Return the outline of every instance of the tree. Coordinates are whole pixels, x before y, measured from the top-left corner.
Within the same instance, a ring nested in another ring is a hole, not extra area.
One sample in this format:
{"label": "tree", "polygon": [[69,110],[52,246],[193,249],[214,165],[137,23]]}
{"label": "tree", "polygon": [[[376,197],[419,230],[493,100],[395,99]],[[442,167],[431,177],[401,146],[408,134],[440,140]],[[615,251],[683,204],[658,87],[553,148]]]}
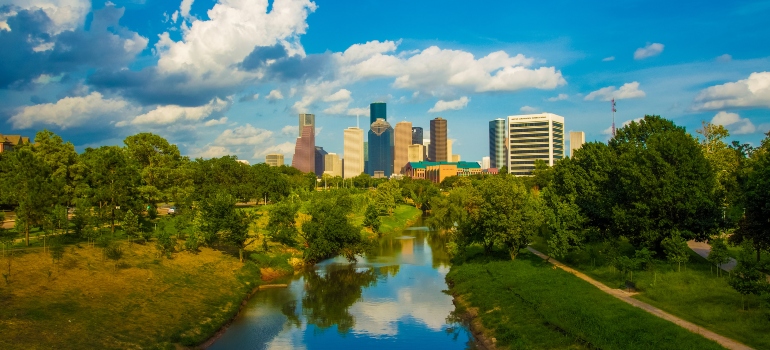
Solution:
{"label": "tree", "polygon": [[745,175],[743,177],[741,186],[743,195],[742,202],[745,211],[743,216],[738,223],[738,227],[729,239],[735,244],[740,244],[745,241],[751,242],[756,252],[756,260],[760,261],[762,251],[770,250],[770,225],[768,225],[768,217],[770,217],[770,173],[770,131],[762,142],[762,146],[754,152],[752,157],[748,163]]}
{"label": "tree", "polygon": [[381,223],[380,215],[379,211],[375,205],[369,204],[366,209],[365,213],[364,222],[363,221],[364,226],[370,228],[374,234],[380,235],[380,231],[379,231]]}
{"label": "tree", "polygon": [[646,116],[639,122],[633,122],[618,130],[616,137],[610,140],[610,147],[617,156],[606,184],[612,206],[612,232],[626,237],[637,247],[643,246],[659,251],[662,240],[677,233],[688,239],[704,239],[716,231],[721,220],[721,208],[713,190],[715,182],[713,171],[696,140],[681,127],[668,120],[655,116]]}
{"label": "tree", "polygon": [[742,309],[745,308],[743,304],[744,296],[753,294],[758,295],[770,291],[765,275],[759,268],[759,263],[752,259],[752,252],[753,248],[750,242],[746,241],[742,244],[741,251],[738,257],[738,263],[736,267],[732,272],[731,277],[727,283],[742,295]]}
{"label": "tree", "polygon": [[721,205],[725,207],[734,203],[737,199],[738,188],[737,175],[740,168],[740,163],[739,154],[730,148],[723,140],[729,136],[729,132],[724,126],[712,124],[704,121],[701,129],[696,131],[703,136],[699,139],[701,148],[706,158],[709,162],[715,174],[715,183],[714,187]]}
{"label": "tree", "polygon": [[541,190],[547,187],[551,183],[554,172],[552,167],[545,161],[541,159],[539,159],[534,162],[535,169],[533,170],[531,179],[534,186]]}
{"label": "tree", "polygon": [[109,220],[111,230],[114,234],[116,220],[120,218],[122,212],[131,209],[137,212],[140,210],[141,202],[137,191],[140,181],[138,169],[130,160],[124,150],[115,146],[104,146],[97,149],[88,148],[82,156],[84,163],[88,169],[88,180],[90,187],[90,196],[93,204],[97,205],[97,210],[102,217]]}
{"label": "tree", "polygon": [[243,211],[235,208],[236,201],[235,197],[225,192],[220,192],[213,196],[204,200],[201,204],[201,214],[198,226],[201,233],[201,237],[206,244],[211,244],[218,241],[235,245],[239,250],[240,261],[243,262],[243,249],[250,243],[249,239],[249,225],[253,222],[253,218]]}
{"label": "tree", "polygon": [[574,202],[570,202],[568,198],[559,198],[551,188],[546,188],[542,193],[546,209],[545,212],[545,220],[548,230],[548,235],[547,242],[549,249],[549,254],[557,258],[562,258],[572,251],[580,249],[586,237],[585,232],[585,224],[587,220],[581,213],[579,208]]}
{"label": "tree", "polygon": [[15,225],[18,232],[24,232],[26,245],[29,245],[29,233],[31,227],[40,225],[53,206],[54,199],[50,194],[54,192],[50,167],[27,146],[22,146],[2,158],[2,169],[0,175],[0,186],[7,200],[16,206],[16,218]]}
{"label": "tree", "polygon": [[357,254],[363,253],[365,244],[360,229],[354,226],[349,222],[348,215],[351,211],[352,202],[347,194],[338,195],[323,193],[317,193],[310,202],[308,210],[311,219],[302,224],[302,229],[307,246],[304,252],[304,258],[306,262],[312,263],[341,254],[351,261],[355,261]]}
{"label": "tree", "polygon": [[115,264],[115,270],[117,270],[119,260],[123,258],[123,249],[119,244],[115,243],[110,243],[105,249],[105,255],[108,259],[112,260]]}
{"label": "tree", "polygon": [[122,227],[130,243],[131,237],[138,237],[140,228],[139,219],[137,215],[133,213],[133,211],[129,209],[124,215]]}
{"label": "tree", "polygon": [[708,261],[717,266],[717,275],[719,276],[721,268],[721,265],[727,263],[730,259],[729,252],[725,243],[724,239],[718,238],[710,240],[711,249],[707,258]]}
{"label": "tree", "polygon": [[373,195],[373,199],[381,213],[388,215],[392,214],[395,208],[397,203],[403,202],[398,181],[392,180],[390,181],[384,182],[379,185]]}
{"label": "tree", "polygon": [[35,137],[35,143],[30,146],[35,155],[52,171],[49,179],[54,185],[48,195],[52,197],[54,202],[65,206],[71,204],[75,194],[76,178],[75,176],[76,168],[80,166],[78,163],[78,156],[72,143],[63,141],[61,137],[47,130],[42,130],[37,133]]}
{"label": "tree", "polygon": [[689,248],[686,241],[677,233],[676,233],[670,237],[666,237],[662,242],[662,246],[668,260],[673,263],[677,263],[679,267],[678,270],[681,271],[681,263],[686,263],[689,259]]}
{"label": "tree", "polygon": [[126,153],[131,160],[137,164],[141,178],[141,184],[137,189],[146,202],[154,206],[158,201],[167,201],[171,197],[172,189],[180,184],[177,171],[183,159],[176,145],[170,144],[163,137],[150,133],[141,133],[127,137],[124,141]]}
{"label": "tree", "polygon": [[[275,242],[291,247],[295,247],[297,244],[298,232],[295,218],[299,208],[298,204],[287,202],[279,202],[270,210],[270,214],[267,226],[269,240]],[[265,246],[267,240],[265,240]]]}

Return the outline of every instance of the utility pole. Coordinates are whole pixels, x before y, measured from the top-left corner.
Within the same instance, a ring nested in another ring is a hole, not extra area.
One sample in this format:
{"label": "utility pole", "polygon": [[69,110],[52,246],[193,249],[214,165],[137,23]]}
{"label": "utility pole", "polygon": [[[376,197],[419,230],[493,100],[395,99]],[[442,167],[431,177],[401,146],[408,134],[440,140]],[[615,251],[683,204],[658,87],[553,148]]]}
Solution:
{"label": "utility pole", "polygon": [[616,135],[615,121],[616,105],[614,97],[611,101],[612,105],[612,137],[614,138]]}

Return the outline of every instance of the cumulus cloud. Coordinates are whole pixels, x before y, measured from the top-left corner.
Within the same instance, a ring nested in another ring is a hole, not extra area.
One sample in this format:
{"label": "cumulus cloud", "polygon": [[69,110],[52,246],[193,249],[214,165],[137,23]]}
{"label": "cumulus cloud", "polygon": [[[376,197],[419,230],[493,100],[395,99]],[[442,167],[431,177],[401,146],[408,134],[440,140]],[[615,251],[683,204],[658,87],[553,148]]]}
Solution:
{"label": "cumulus cloud", "polygon": [[181,14],[183,18],[190,20],[190,11],[194,0],[182,0],[181,4],[180,5],[179,14]]}
{"label": "cumulus cloud", "polygon": [[227,110],[230,105],[230,101],[216,98],[205,105],[197,107],[185,107],[177,105],[166,105],[158,106],[154,109],[146,113],[139,115],[129,122],[121,122],[116,124],[117,127],[125,126],[129,124],[138,125],[166,125],[181,121],[191,121],[196,122],[204,119],[216,112],[221,112]]}
{"label": "cumulus cloud", "polygon": [[299,126],[295,125],[286,125],[281,129],[281,133],[284,135],[289,135],[294,137],[298,137],[299,135]]}
{"label": "cumulus cloud", "polygon": [[[630,119],[632,120],[627,120],[619,125],[620,126],[616,126],[617,130],[632,123],[633,122],[639,122],[644,118],[642,117],[638,117],[640,118]],[[611,125],[606,128],[607,129],[602,130],[601,134],[606,135],[612,135],[612,127]]]}
{"label": "cumulus cloud", "polygon": [[226,124],[228,120],[228,118],[226,117],[222,117],[218,119],[213,119],[209,120],[204,123],[204,126],[208,127],[218,125]]}
{"label": "cumulus cloud", "polygon": [[637,49],[634,53],[634,60],[640,60],[655,56],[656,56],[662,53],[664,49],[664,45],[660,43],[648,43],[645,47]]}
{"label": "cumulus cloud", "polygon": [[614,86],[608,86],[592,92],[585,96],[584,100],[589,101],[599,99],[602,101],[609,101],[613,99],[617,100],[639,98],[646,96],[645,92],[639,89],[639,83],[635,81],[633,82],[624,84],[618,89]]}
{"label": "cumulus cloud", "polygon": [[563,94],[558,94],[557,96],[545,99],[547,100],[545,101],[553,102],[565,100],[566,100],[570,97],[566,94],[565,94],[561,93]]}
{"label": "cumulus cloud", "polygon": [[121,116],[138,111],[137,109],[121,98],[107,99],[99,92],[92,92],[91,94],[81,97],[66,97],[54,103],[39,104],[22,108],[9,119],[15,129],[25,129],[37,125],[56,125],[62,129],[82,125],[87,122],[102,117],[110,117]]}
{"label": "cumulus cloud", "polygon": [[528,106],[524,106],[520,108],[520,111],[526,113],[533,113],[537,111],[538,109],[539,108]]}
{"label": "cumulus cloud", "polygon": [[361,116],[368,117],[370,112],[370,108],[366,107],[355,107],[357,108],[352,108],[348,109],[347,114],[347,115],[354,116]]}
{"label": "cumulus cloud", "polygon": [[268,130],[257,128],[247,123],[246,125],[237,127],[223,131],[214,142],[214,144],[224,146],[237,146],[248,145],[253,146],[262,144],[271,139],[273,132]]}
{"label": "cumulus cloud", "polygon": [[561,72],[552,67],[530,68],[536,61],[521,54],[510,56],[505,51],[496,51],[478,59],[471,53],[460,50],[442,49],[434,45],[411,56],[395,54],[399,43],[391,41],[371,41],[364,44],[353,45],[344,52],[334,54],[335,59],[339,65],[341,74],[361,79],[378,78],[395,78],[394,87],[430,92],[438,92],[448,88],[457,88],[473,92],[514,91],[527,88],[550,89],[566,84]]}
{"label": "cumulus cloud", "polygon": [[284,97],[280,90],[276,89],[271,91],[270,92],[265,98],[269,101],[274,101],[284,99]]}
{"label": "cumulus cloud", "polygon": [[329,96],[325,98],[324,99],[325,102],[332,102],[347,101],[351,99],[351,93],[349,90],[345,89],[340,89],[340,90]]}
{"label": "cumulus cloud", "polygon": [[0,15],[0,30],[4,29],[10,31],[22,29],[8,23],[6,18],[17,15],[20,11],[42,11],[50,20],[50,25],[47,30],[48,34],[55,35],[65,31],[69,31],[74,30],[82,25],[86,16],[91,11],[91,1],[87,0],[3,0],[0,4],[8,6],[7,11],[4,15]]}
{"label": "cumulus cloud", "polygon": [[608,56],[610,57],[603,58],[602,60],[603,62],[607,62],[614,61],[615,60],[615,56]]}
{"label": "cumulus cloud", "polygon": [[259,98],[260,94],[249,94],[242,96],[239,100],[239,102],[245,102],[257,100]]}
{"label": "cumulus cloud", "polygon": [[444,111],[449,110],[458,110],[462,109],[466,107],[470,100],[466,95],[456,100],[447,101],[441,100],[437,101],[435,105],[427,112],[431,113],[435,113]]}
{"label": "cumulus cloud", "polygon": [[261,159],[268,154],[282,154],[286,157],[292,157],[295,149],[295,144],[291,142],[286,142],[279,144],[261,148],[257,148],[253,156],[254,159]]}
{"label": "cumulus cloud", "polygon": [[754,125],[749,119],[745,118],[741,118],[738,114],[720,111],[713,117],[711,123],[725,126],[731,132],[729,133],[738,135],[743,134],[749,134],[754,133],[757,129]]}
{"label": "cumulus cloud", "polygon": [[714,86],[704,89],[696,96],[693,108],[696,110],[715,110],[733,107],[755,107],[770,108],[770,72],[754,72],[746,79]]}

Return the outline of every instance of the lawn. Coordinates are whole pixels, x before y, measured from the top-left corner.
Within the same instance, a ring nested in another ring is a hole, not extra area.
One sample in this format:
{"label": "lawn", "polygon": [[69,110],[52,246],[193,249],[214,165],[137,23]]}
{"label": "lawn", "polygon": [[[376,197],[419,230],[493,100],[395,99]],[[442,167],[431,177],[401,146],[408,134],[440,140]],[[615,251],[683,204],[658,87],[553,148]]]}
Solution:
{"label": "lawn", "polygon": [[498,347],[517,349],[577,349],[590,348],[613,349],[722,349],[718,344],[616,299],[573,275],[553,266],[528,252],[522,252],[515,261],[505,260],[505,253],[499,258],[479,256],[466,263],[453,266],[447,277],[453,295],[462,300],[480,320],[489,333],[488,336],[496,339]]}
{"label": "lawn", "polygon": [[[753,296],[745,297],[749,310],[742,310],[742,296],[726,283],[729,277],[726,273],[717,278],[715,268],[706,260],[692,251],[688,262],[679,272],[677,267],[664,261],[658,261],[654,271],[637,271],[633,273],[633,280],[639,293],[634,298],[648,303],[679,317],[722,335],[758,349],[770,349],[770,310],[767,302]],[[571,254],[559,261],[579,270],[611,287],[621,287],[629,277],[608,266],[602,254],[598,253],[598,247],[589,246],[583,251]],[[621,250],[626,254],[633,254],[633,247],[626,243]],[[540,240],[534,247],[547,254],[547,249]]]}

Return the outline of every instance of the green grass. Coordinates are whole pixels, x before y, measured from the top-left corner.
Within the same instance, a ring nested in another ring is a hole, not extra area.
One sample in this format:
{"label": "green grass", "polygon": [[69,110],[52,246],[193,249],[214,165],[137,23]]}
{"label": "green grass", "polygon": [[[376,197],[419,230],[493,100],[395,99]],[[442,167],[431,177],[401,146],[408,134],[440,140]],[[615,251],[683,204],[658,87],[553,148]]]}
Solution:
{"label": "green grass", "polygon": [[410,222],[419,218],[422,213],[420,210],[415,207],[408,205],[402,205],[397,206],[391,216],[381,217],[381,223],[380,230],[382,234],[388,234],[396,232],[406,227]]}
{"label": "green grass", "polygon": [[523,252],[515,261],[495,260],[488,256],[476,258],[469,262],[453,266],[447,277],[453,294],[466,302],[470,307],[477,308],[477,313],[484,327],[489,330],[496,339],[498,345],[515,349],[575,349],[590,348],[613,349],[722,349],[718,344],[614,298],[591,285],[527,252]]}
{"label": "green grass", "polygon": [[[695,252],[691,252],[689,261],[679,273],[677,266],[659,260],[654,271],[637,271],[633,273],[633,280],[639,292],[634,298],[648,303],[672,314],[722,335],[758,349],[770,349],[770,304],[755,296],[749,296],[744,299],[749,304],[749,310],[742,310],[742,296],[727,284],[728,276],[726,272],[721,277],[717,277],[715,268]],[[620,287],[631,275],[625,275],[610,267],[600,254],[592,257],[586,249],[569,255],[560,261],[579,270],[611,287]],[[540,239],[533,247],[547,254],[547,249]],[[626,254],[633,254],[633,248],[625,242],[621,248]]]}

